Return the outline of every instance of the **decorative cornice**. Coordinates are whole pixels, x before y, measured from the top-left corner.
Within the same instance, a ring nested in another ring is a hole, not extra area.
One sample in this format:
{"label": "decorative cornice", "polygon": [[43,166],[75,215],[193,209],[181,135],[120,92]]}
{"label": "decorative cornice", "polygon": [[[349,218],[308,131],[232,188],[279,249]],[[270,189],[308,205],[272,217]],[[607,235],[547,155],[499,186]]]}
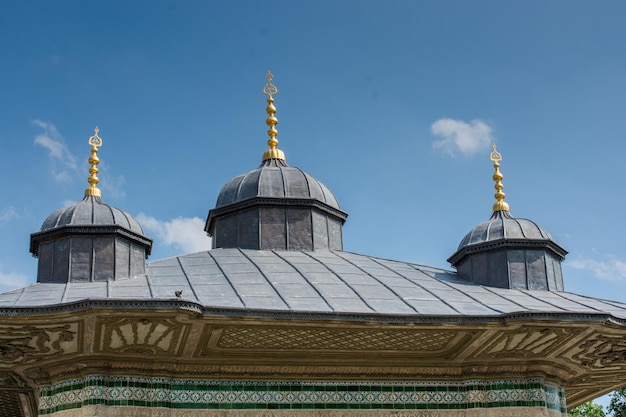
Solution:
{"label": "decorative cornice", "polygon": [[274,207],[278,206],[287,207],[305,207],[314,208],[332,216],[343,224],[347,218],[348,214],[316,199],[310,198],[290,198],[255,197],[217,208],[210,209],[205,226],[205,231],[211,235],[215,220],[226,215],[238,212],[254,207]]}
{"label": "decorative cornice", "polygon": [[384,314],[362,314],[337,312],[327,313],[250,309],[224,308],[207,307],[195,302],[170,299],[129,300],[123,299],[109,299],[105,300],[86,300],[45,306],[29,307],[6,307],[0,308],[0,317],[21,317],[37,315],[51,315],[59,313],[68,313],[85,312],[94,309],[129,310],[174,311],[179,310],[201,315],[234,318],[263,318],[281,320],[324,321],[372,322],[379,323],[444,324],[510,323],[521,321],[538,321],[536,320],[600,323],[610,323],[620,326],[626,326],[626,319],[617,317],[607,313],[535,312],[535,311],[511,313],[496,315],[467,316],[459,315],[429,315],[407,314],[402,315]]}
{"label": "decorative cornice", "polygon": [[103,236],[120,236],[132,241],[144,247],[146,251],[146,257],[150,255],[153,240],[149,238],[133,232],[120,225],[67,225],[60,227],[31,234],[30,247],[30,251],[35,257],[38,256],[39,245],[46,242],[59,239],[70,236]]}
{"label": "decorative cornice", "polygon": [[528,249],[546,249],[562,260],[568,252],[563,248],[550,239],[511,239],[505,238],[501,239],[469,245],[463,247],[446,260],[454,267],[465,257],[472,254],[486,252],[503,248]]}

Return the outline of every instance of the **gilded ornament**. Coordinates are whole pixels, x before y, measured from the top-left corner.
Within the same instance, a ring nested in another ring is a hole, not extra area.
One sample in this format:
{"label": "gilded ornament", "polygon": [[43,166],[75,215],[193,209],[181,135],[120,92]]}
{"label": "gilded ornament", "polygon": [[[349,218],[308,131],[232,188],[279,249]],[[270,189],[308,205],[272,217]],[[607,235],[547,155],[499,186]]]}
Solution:
{"label": "gilded ornament", "polygon": [[85,197],[92,196],[97,197],[101,197],[101,190],[96,186],[99,182],[97,175],[99,171],[97,167],[100,161],[97,155],[98,151],[98,147],[102,146],[102,140],[99,136],[99,129],[97,125],[94,130],[94,134],[89,138],[88,143],[92,146],[91,150],[91,154],[88,160],[90,167],[89,171],[90,175],[87,182],[91,185],[85,190]]}
{"label": "gilded ornament", "polygon": [[503,186],[502,182],[503,176],[499,170],[500,164],[499,162],[502,160],[502,155],[497,151],[495,143],[492,145],[493,149],[490,155],[490,160],[494,162],[495,173],[492,178],[496,183],[494,187],[497,190],[494,196],[497,201],[493,206],[493,211],[509,211],[509,204],[503,201],[506,195],[503,191]]}
{"label": "gilded ornament", "polygon": [[285,161],[285,155],[281,150],[277,148],[279,142],[277,139],[278,131],[276,127],[278,120],[275,115],[276,113],[276,108],[273,103],[274,103],[273,95],[278,93],[277,87],[272,83],[273,77],[272,73],[269,70],[266,77],[268,81],[262,91],[262,92],[268,96],[267,101],[268,104],[266,110],[268,117],[265,122],[269,128],[268,132],[269,139],[266,144],[271,148],[264,152],[262,160],[266,160],[277,159]]}

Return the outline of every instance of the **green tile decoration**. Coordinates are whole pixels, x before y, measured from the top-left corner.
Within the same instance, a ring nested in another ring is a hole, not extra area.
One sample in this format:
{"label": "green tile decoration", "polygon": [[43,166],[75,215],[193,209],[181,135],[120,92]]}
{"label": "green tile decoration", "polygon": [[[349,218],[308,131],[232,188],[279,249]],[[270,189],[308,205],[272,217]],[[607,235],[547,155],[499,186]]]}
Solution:
{"label": "green tile decoration", "polygon": [[516,407],[541,407],[566,413],[565,394],[563,388],[551,384],[541,379],[482,381],[473,380],[457,382],[372,382],[350,381],[345,382],[259,381],[212,381],[153,377],[124,377],[93,375],[43,386],[40,391],[39,415],[48,415],[59,411],[91,405],[150,407],[163,407],[173,409],[205,409],[209,410],[250,409],[305,409],[416,410],[461,410],[481,408]]}

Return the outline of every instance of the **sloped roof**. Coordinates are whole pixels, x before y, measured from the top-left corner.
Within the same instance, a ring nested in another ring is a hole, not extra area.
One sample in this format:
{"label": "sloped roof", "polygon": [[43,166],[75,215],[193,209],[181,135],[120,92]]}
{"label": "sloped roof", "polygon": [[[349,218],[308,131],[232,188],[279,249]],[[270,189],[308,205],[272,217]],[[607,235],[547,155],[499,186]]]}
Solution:
{"label": "sloped roof", "polygon": [[124,280],[104,282],[40,283],[0,294],[0,310],[38,308],[68,304],[86,300],[127,301],[162,301],[161,307],[172,301],[198,304],[198,308],[219,309],[250,314],[280,314],[315,313],[320,318],[346,314],[373,316],[401,316],[409,320],[438,316],[455,319],[505,316],[518,313],[576,315],[610,315],[619,321],[626,320],[626,304],[596,299],[565,292],[516,290],[487,287],[463,281],[452,271],[347,252],[331,251],[267,251],[232,249],[216,249],[152,262],[148,264],[146,275]]}

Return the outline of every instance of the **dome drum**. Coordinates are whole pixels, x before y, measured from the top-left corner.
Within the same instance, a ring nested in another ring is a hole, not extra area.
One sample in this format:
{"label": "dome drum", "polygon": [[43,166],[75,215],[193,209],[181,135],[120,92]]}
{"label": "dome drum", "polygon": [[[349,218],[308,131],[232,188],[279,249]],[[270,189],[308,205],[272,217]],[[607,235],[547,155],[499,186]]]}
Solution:
{"label": "dome drum", "polygon": [[38,251],[38,282],[87,282],[116,280],[134,277],[145,273],[145,259],[147,254],[144,246],[115,235],[95,235],[87,236],[73,235],[39,244]]}
{"label": "dome drum", "polygon": [[492,242],[465,247],[448,260],[457,270],[458,276],[472,282],[483,285],[501,288],[558,291],[564,291],[561,264],[564,254],[549,241],[537,242],[500,240],[499,242]]}
{"label": "dome drum", "polygon": [[318,202],[311,200],[283,200],[272,204],[264,199],[254,199],[250,203],[238,208],[233,207],[226,211],[217,209],[211,211],[207,223],[206,230],[213,238],[213,248],[232,248],[236,247],[253,249],[272,250],[342,250],[342,225],[345,220],[345,215],[341,212],[322,205]]}

